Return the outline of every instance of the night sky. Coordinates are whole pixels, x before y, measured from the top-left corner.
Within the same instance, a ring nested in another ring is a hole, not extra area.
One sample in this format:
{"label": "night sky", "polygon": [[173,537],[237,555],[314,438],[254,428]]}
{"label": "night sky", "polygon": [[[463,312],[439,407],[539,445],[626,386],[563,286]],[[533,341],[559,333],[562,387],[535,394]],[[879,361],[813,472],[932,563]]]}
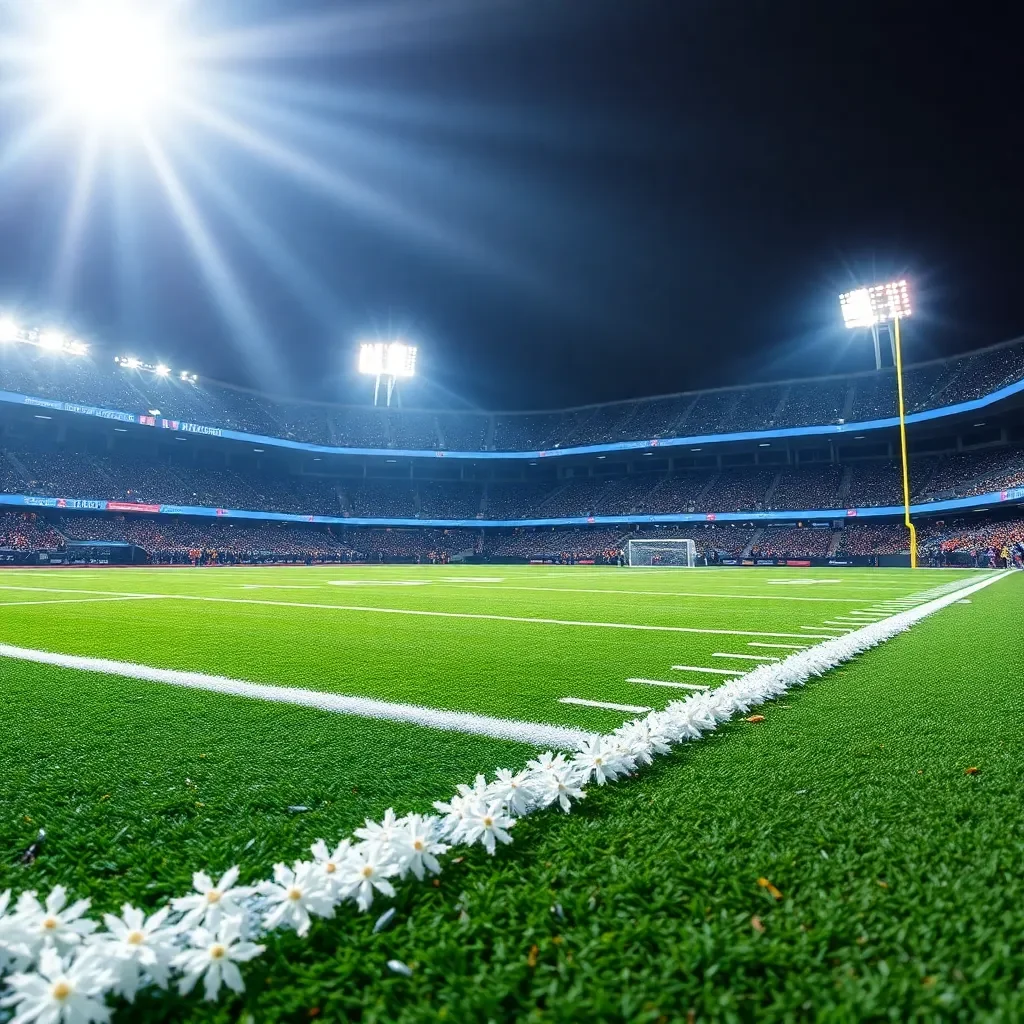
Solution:
{"label": "night sky", "polygon": [[76,228],[72,196],[84,160],[79,138],[64,130],[24,148],[16,143],[39,111],[11,85],[16,71],[2,58],[24,27],[17,5],[0,2],[0,308],[27,322],[57,321],[94,343],[98,359],[121,351],[229,381],[312,398],[368,401],[371,387],[353,374],[355,341],[398,334],[420,345],[424,379],[405,391],[406,404],[529,409],[870,367],[869,342],[841,328],[836,294],[852,285],[906,275],[916,314],[906,331],[907,357],[915,361],[1001,341],[1024,332],[1020,277],[1024,264],[1024,142],[1020,137],[1019,42],[1000,5],[969,5],[947,18],[925,3],[648,0],[412,0],[193,3],[186,19],[197,36],[236,38],[201,97],[212,118],[179,117],[153,128],[174,183],[171,192],[140,143],[104,148]]}

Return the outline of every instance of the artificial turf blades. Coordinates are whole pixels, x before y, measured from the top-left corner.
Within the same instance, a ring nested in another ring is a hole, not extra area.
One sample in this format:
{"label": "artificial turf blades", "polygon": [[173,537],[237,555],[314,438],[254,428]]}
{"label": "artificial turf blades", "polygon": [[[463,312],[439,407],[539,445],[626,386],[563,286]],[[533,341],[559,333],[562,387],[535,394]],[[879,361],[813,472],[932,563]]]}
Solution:
{"label": "artificial turf blades", "polygon": [[[345,910],[339,922],[318,924],[309,943],[277,935],[243,1001],[258,1019],[410,1019],[646,1019],[750,1015],[868,1017],[897,1006],[898,1015],[1013,1011],[1021,966],[1010,951],[1021,924],[1013,866],[1021,847],[1013,783],[1019,772],[1019,678],[1024,656],[1014,615],[1023,595],[1020,577],[1001,582],[767,710],[762,725],[738,724],[655,765],[643,777],[592,795],[570,818],[548,813],[518,824],[515,845],[493,861],[477,853],[448,868],[438,887],[403,886],[397,925],[373,938],[369,921]],[[0,743],[4,780],[1,885],[45,887],[60,880],[109,909],[125,896],[148,903],[186,887],[191,868],[241,862],[258,877],[322,833],[330,839],[393,801],[400,811],[424,807],[479,770],[523,764],[529,749],[506,742],[332,715],[326,738],[321,713],[3,661],[6,707],[22,725]],[[120,604],[6,608],[2,641],[86,653],[113,640],[76,641],[66,626],[45,631],[36,615],[112,613]],[[633,576],[573,576],[577,588],[605,586],[727,591],[756,581],[767,597],[771,576],[672,574],[636,584]],[[759,630],[821,622],[834,608],[739,600]],[[175,1000],[140,1003],[136,1018],[238,1019],[242,1003],[210,1008]],[[587,619],[642,622],[621,596],[556,599],[586,602]],[[698,613],[664,597],[661,615],[718,625],[732,613],[709,599]],[[632,632],[586,642],[646,658],[651,634]],[[52,836],[32,866],[12,863],[42,822]],[[413,979],[389,976],[383,964],[391,957],[416,965]],[[102,575],[75,588],[121,590],[113,575]],[[513,635],[505,652],[511,689],[519,685],[512,651],[521,639]],[[940,581],[927,575],[903,584],[907,594]],[[121,655],[158,664],[157,647]],[[962,934],[973,923],[984,931],[983,949]],[[783,891],[781,902],[756,883],[762,876]],[[850,589],[891,578],[861,573]],[[582,647],[562,648],[561,661],[572,664]],[[583,627],[552,627],[563,639]],[[422,619],[427,634],[442,620]],[[314,809],[289,815],[294,802]]]}

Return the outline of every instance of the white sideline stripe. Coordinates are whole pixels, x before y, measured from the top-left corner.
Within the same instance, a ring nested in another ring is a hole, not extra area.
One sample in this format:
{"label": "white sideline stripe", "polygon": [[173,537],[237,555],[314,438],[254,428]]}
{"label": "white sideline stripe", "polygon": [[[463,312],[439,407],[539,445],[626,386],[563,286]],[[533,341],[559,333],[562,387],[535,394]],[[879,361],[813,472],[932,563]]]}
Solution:
{"label": "white sideline stripe", "polygon": [[708,684],[695,684],[680,682],[655,680],[643,678],[629,678],[625,681],[631,683],[692,690],[706,690],[711,688]]}
{"label": "white sideline stripe", "polygon": [[0,610],[8,607],[17,606],[91,603],[112,602],[119,602],[135,600],[149,600],[156,599],[152,596],[139,598],[131,597],[108,597],[86,598],[48,599],[39,600],[0,602]]}
{"label": "white sideline stripe", "polygon": [[714,657],[757,661],[776,662],[781,660],[778,656],[767,656],[738,653],[715,652],[711,655]]}
{"label": "white sideline stripe", "polygon": [[101,658],[75,656],[0,644],[0,657],[153,682],[241,697],[305,706],[325,711],[368,718],[401,722],[442,730],[488,736],[543,746],[574,745],[590,734],[583,730],[479,715],[299,688],[256,683],[220,676],[153,667]]}
{"label": "white sideline stripe", "polygon": [[764,643],[753,641],[748,643],[748,646],[773,649],[804,650],[808,649],[809,645],[786,644],[774,643]]}
{"label": "white sideline stripe", "polygon": [[651,707],[596,701],[572,697],[557,698],[559,703],[577,705],[612,710],[639,714],[652,711]]}
{"label": "white sideline stripe", "polygon": [[[403,609],[372,606],[354,606],[325,603],[309,603],[178,594],[159,594],[47,588],[0,584],[0,590],[9,590],[60,593],[97,594],[130,598],[162,598],[177,600],[322,610],[451,618],[536,624],[651,631],[661,631],[713,635],[748,636],[782,638],[801,638],[803,634],[689,627],[648,624],[632,624],[508,616],[493,614],[414,609]],[[821,639],[829,639],[829,634],[820,634]]]}
{"label": "white sideline stripe", "polygon": [[717,668],[694,666],[674,665],[670,667],[674,671],[685,671],[709,674],[734,676],[738,674],[742,674],[743,669],[721,669]]}

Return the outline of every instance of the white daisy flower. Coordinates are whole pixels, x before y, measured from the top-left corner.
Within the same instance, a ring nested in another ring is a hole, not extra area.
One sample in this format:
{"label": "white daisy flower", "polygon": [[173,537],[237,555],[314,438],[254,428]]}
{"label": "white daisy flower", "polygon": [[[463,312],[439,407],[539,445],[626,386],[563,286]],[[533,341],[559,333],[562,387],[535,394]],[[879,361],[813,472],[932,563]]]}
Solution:
{"label": "white daisy flower", "polygon": [[387,896],[395,897],[395,890],[387,879],[398,873],[398,868],[389,854],[377,846],[370,844],[361,844],[351,849],[339,873],[339,889],[345,898],[353,898],[361,911],[366,911],[372,903],[375,889]]}
{"label": "white daisy flower", "polygon": [[472,798],[456,794],[449,802],[435,801],[432,806],[443,815],[440,824],[441,835],[457,842],[461,838],[465,822],[466,809]]}
{"label": "white daisy flower", "polygon": [[107,932],[98,935],[90,942],[89,955],[100,957],[112,976],[112,984],[117,993],[132,1002],[146,975],[155,984],[162,988],[166,988],[170,963],[176,952],[174,941],[175,929],[166,924],[170,909],[166,906],[146,919],[142,910],[125,903],[120,917],[106,913],[103,918]]}
{"label": "white daisy flower", "polygon": [[582,779],[577,769],[565,763],[555,770],[541,772],[537,774],[537,796],[543,807],[557,802],[565,813],[569,813],[572,799],[581,800],[585,798],[585,792],[582,788]]}
{"label": "white daisy flower", "polygon": [[11,890],[0,893],[0,974],[12,964],[20,965],[29,958],[29,952],[26,946],[20,919],[14,914],[7,914],[11,899]]}
{"label": "white daisy flower", "polygon": [[614,735],[621,744],[623,750],[631,754],[638,764],[647,765],[651,763],[654,755],[669,753],[671,748],[669,738],[659,730],[657,719],[653,722],[648,719],[637,719],[625,724],[615,731]]}
{"label": "white daisy flower", "polygon": [[349,839],[342,840],[332,852],[323,839],[319,839],[310,848],[313,855],[314,864],[321,875],[331,896],[337,901],[338,895],[338,873],[352,845]]}
{"label": "white daisy flower", "polygon": [[78,945],[99,926],[95,922],[81,918],[91,903],[88,899],[78,900],[68,908],[66,890],[61,886],[55,886],[46,899],[45,905],[40,903],[34,890],[22,893],[16,906],[14,923],[31,955],[36,956],[42,948],[54,948],[62,955]]}
{"label": "white daisy flower", "polygon": [[416,814],[409,814],[404,820],[404,828],[398,831],[392,841],[390,849],[400,876],[403,878],[411,871],[417,879],[422,880],[426,871],[438,875],[442,869],[436,858],[448,851],[449,847],[438,841],[438,820],[433,817],[427,817]]}
{"label": "white daisy flower", "polygon": [[311,923],[311,915],[323,917],[334,917],[334,898],[332,889],[315,863],[298,861],[292,869],[281,863],[274,866],[274,881],[261,884],[258,892],[272,905],[262,922],[268,931],[284,925],[292,926],[301,938],[308,933]]}
{"label": "white daisy flower", "polygon": [[536,801],[531,783],[532,775],[526,770],[514,774],[508,769],[497,769],[495,779],[488,787],[487,800],[500,800],[512,815],[521,816],[529,813]]}
{"label": "white daisy flower", "polygon": [[501,801],[494,801],[486,805],[481,799],[473,802],[467,809],[464,827],[464,841],[472,845],[479,841],[486,849],[489,854],[494,855],[498,841],[504,844],[512,843],[512,839],[507,830],[515,825],[515,820],[507,814]]}
{"label": "white daisy flower", "polygon": [[42,950],[36,972],[12,974],[7,980],[10,995],[0,1000],[0,1006],[16,1008],[11,1024],[104,1024],[110,1019],[111,1010],[103,1005],[103,993],[110,981],[110,975],[94,961],[87,957],[81,957],[71,963],[63,959],[52,946]]}
{"label": "white daisy flower", "polygon": [[265,947],[241,939],[241,922],[240,918],[223,918],[216,932],[206,928],[196,928],[189,937],[190,948],[178,954],[172,961],[172,966],[181,970],[183,976],[178,985],[181,994],[191,992],[200,978],[204,979],[204,995],[207,1000],[215,999],[222,984],[238,993],[244,992],[244,984],[238,964],[252,959],[263,953]]}
{"label": "white daisy flower", "polygon": [[368,843],[387,849],[396,832],[400,827],[400,822],[392,808],[387,808],[382,822],[378,823],[365,818],[365,826],[354,830],[354,835]]}
{"label": "white daisy flower", "polygon": [[550,751],[548,751],[527,762],[527,768],[535,772],[548,772],[557,771],[565,767],[567,763],[563,754],[555,754]]}
{"label": "white daisy flower", "polygon": [[616,749],[616,744],[604,736],[595,735],[583,741],[578,752],[573,759],[573,763],[580,770],[583,783],[592,776],[600,786],[630,773],[636,765],[633,757]]}
{"label": "white daisy flower", "polygon": [[236,886],[240,869],[235,866],[227,870],[215,886],[208,873],[200,871],[193,874],[193,886],[196,893],[172,899],[171,905],[174,910],[185,914],[178,928],[183,931],[202,925],[209,929],[216,930],[224,918],[245,916],[245,909],[240,902],[252,896],[254,889],[250,887]]}

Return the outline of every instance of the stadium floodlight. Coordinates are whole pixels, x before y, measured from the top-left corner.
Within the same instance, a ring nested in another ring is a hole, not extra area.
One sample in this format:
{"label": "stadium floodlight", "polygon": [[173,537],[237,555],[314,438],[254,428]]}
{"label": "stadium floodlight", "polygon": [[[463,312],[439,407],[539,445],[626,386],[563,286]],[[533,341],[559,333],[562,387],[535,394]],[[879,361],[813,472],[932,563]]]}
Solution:
{"label": "stadium floodlight", "polygon": [[911,309],[906,279],[857,289],[840,295],[840,304],[846,328],[867,328],[877,324],[887,323],[897,317],[905,318],[911,315]]}
{"label": "stadium floodlight", "polygon": [[75,340],[65,342],[64,351],[71,355],[82,356],[88,354],[88,345],[83,342]]}
{"label": "stadium floodlight", "polygon": [[12,342],[18,339],[19,335],[19,329],[15,320],[11,316],[0,317],[0,343]]}
{"label": "stadium floodlight", "polygon": [[157,375],[163,377],[167,377],[171,372],[170,368],[164,364],[157,364],[155,367],[153,372]]}
{"label": "stadium floodlight", "polygon": [[910,316],[912,312],[906,280],[902,279],[853,290],[840,295],[840,303],[845,325],[848,329],[865,328],[871,329],[877,371],[882,367],[881,355],[880,332],[885,329],[889,334],[893,360],[896,371],[904,498],[904,519],[910,535],[910,556],[912,569],[917,567],[916,529],[911,520],[908,455],[906,435],[904,390],[900,336],[900,321]]}
{"label": "stadium floodlight", "polygon": [[358,368],[360,373],[375,377],[374,404],[378,404],[381,380],[386,384],[386,405],[390,406],[392,397],[397,380],[415,376],[418,347],[396,341],[391,343],[375,342],[360,343],[359,350]]}

